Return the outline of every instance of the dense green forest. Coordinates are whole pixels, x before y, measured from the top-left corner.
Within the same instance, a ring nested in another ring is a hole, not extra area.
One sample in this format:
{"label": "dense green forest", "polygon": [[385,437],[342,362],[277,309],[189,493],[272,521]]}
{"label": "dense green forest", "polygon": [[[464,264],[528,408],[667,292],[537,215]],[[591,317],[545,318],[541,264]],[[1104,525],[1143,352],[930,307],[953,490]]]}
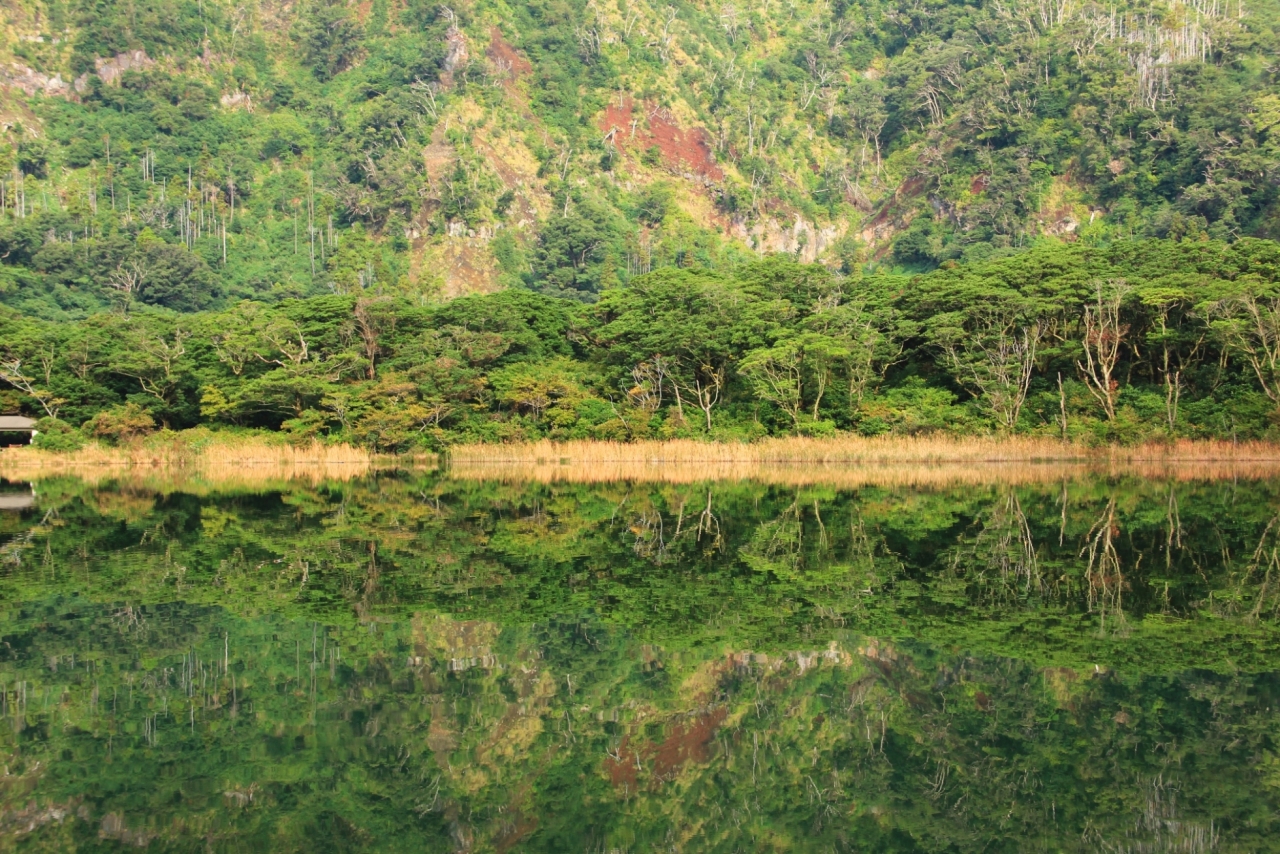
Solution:
{"label": "dense green forest", "polygon": [[[1274,295],[1280,90],[1275,79],[1278,11],[1270,0],[1150,3],[912,2],[672,5],[570,0],[369,3],[8,0],[0,40],[0,345],[6,410],[50,417],[45,442],[75,444],[78,430],[110,440],[160,426],[239,425],[359,441],[382,450],[537,436],[757,435],[794,432],[1042,431],[1114,442],[1162,436],[1268,437],[1279,389]],[[762,255],[818,265],[805,270]]]}
{"label": "dense green forest", "polygon": [[1212,241],[1121,241],[1102,248],[1063,244],[1039,246],[1013,257],[949,266],[924,275],[843,275],[778,257],[742,265],[730,273],[678,268],[659,269],[604,292],[592,305],[517,289],[424,305],[395,295],[339,294],[185,314],[127,304],[77,321],[33,319],[9,310],[0,314],[4,408],[42,415],[40,445],[70,449],[90,437],[119,442],[163,427],[278,428],[297,438],[352,441],[382,451],[439,448],[461,441],[509,441],[542,437],[627,439],[696,436],[742,440],[771,434],[1030,433],[1090,442],[1160,440],[1178,437],[1275,438],[1280,382],[1280,243],[1245,238],[1229,244]]}
{"label": "dense green forest", "polygon": [[742,483],[671,485],[506,485],[418,472],[275,490],[154,490],[142,482],[40,481],[36,507],[0,517],[0,758],[0,844],[8,850],[167,850],[394,851],[510,850],[887,851],[1277,850],[1277,684],[1276,484],[1265,481],[1188,482],[1092,478],[1017,487],[794,489]]}

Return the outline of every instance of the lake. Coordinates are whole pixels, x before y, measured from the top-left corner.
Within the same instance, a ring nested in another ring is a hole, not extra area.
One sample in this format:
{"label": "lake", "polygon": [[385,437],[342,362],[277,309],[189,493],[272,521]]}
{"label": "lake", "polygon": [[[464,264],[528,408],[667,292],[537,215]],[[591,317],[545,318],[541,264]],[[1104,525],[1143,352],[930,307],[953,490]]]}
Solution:
{"label": "lake", "polygon": [[58,477],[0,488],[0,850],[667,852],[1271,851],[1280,843],[1280,480],[1115,473],[898,483],[891,477],[839,483],[533,481],[392,470],[339,480],[233,483]]}

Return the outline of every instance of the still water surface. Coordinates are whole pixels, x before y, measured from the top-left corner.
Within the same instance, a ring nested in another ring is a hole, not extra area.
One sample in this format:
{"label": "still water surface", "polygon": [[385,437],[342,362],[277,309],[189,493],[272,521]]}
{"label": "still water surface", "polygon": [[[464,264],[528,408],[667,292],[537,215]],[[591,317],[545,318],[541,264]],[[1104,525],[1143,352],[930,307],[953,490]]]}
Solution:
{"label": "still water surface", "polygon": [[42,480],[33,499],[0,513],[0,850],[701,852],[708,851],[1002,851],[1253,852],[1280,848],[1280,482],[1077,477],[1029,485],[831,488],[750,484],[540,484],[467,481],[431,473],[387,473],[342,483],[245,488]]}

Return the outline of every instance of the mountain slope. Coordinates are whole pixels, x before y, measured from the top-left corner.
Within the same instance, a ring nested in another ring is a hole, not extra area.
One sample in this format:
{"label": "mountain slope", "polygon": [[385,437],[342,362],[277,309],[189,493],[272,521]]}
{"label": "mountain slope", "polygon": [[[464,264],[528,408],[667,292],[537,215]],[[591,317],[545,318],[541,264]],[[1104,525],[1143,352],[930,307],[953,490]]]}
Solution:
{"label": "mountain slope", "polygon": [[585,300],[639,272],[667,265],[723,266],[759,252],[779,251],[849,269],[871,263],[916,269],[1013,252],[1042,237],[1101,242],[1120,236],[1276,236],[1280,94],[1273,65],[1279,14],[1272,1],[1098,4],[1063,2],[675,3],[478,0],[453,6],[383,0],[355,4],[149,0],[127,3],[8,0],[0,56],[5,218],[0,229],[0,299],[30,313],[54,316],[94,312],[136,283],[137,299],[184,310],[223,302],[377,288],[428,299],[518,284]]}

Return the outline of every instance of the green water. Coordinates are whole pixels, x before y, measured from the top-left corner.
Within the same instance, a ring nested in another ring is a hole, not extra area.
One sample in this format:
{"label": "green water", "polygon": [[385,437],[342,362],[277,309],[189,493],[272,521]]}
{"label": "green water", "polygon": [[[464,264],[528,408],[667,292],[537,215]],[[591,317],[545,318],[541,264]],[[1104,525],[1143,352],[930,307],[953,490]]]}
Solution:
{"label": "green water", "polygon": [[32,506],[0,512],[0,850],[703,852],[1280,851],[1280,483],[1079,479],[1042,485],[841,490],[720,483],[696,485],[524,485],[451,480],[438,474],[395,473],[353,482],[254,491],[41,481]]}

